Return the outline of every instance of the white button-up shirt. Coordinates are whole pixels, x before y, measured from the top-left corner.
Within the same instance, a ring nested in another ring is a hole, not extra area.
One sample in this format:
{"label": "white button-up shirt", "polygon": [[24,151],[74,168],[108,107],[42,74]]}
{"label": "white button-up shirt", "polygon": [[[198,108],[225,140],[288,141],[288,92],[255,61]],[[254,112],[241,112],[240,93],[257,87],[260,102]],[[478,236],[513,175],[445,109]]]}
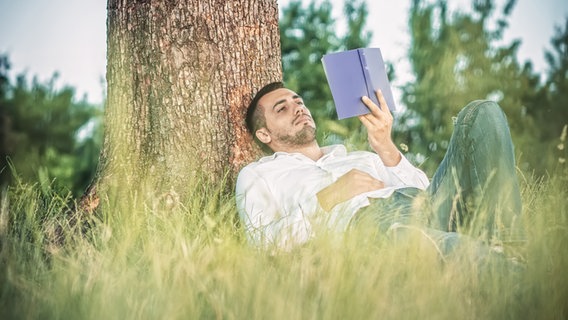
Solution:
{"label": "white button-up shirt", "polygon": [[[352,218],[359,209],[369,205],[369,198],[387,198],[398,188],[413,187],[425,189],[430,182],[424,172],[414,166],[403,156],[399,164],[393,167],[386,167],[377,154],[365,151],[347,152],[343,145],[334,145],[321,148],[324,154],[317,162],[299,153],[276,152],[244,167],[239,173],[236,186],[236,197],[237,207],[241,221],[245,227],[248,240],[253,244],[259,246],[275,245],[285,250],[307,241],[314,235],[313,223],[323,223],[326,228],[344,232]],[[319,191],[333,183],[340,177],[353,169],[358,169],[385,183],[384,188],[358,195],[345,202],[338,204],[329,212],[324,212],[318,202],[316,195]]]}

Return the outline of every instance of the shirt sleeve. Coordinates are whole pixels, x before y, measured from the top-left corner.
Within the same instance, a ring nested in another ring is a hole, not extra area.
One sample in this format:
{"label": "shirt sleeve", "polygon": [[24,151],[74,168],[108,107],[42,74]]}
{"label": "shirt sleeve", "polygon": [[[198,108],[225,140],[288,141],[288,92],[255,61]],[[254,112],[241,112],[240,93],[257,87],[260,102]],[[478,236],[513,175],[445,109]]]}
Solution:
{"label": "shirt sleeve", "polygon": [[289,249],[296,245],[303,243],[309,240],[312,234],[310,222],[305,215],[300,204],[294,208],[288,209],[281,207],[278,200],[273,194],[267,182],[251,168],[246,167],[241,170],[238,176],[236,187],[236,196],[237,208],[241,222],[242,222],[246,232],[247,238],[253,245],[266,247],[275,246],[282,249]]}
{"label": "shirt sleeve", "polygon": [[392,180],[394,185],[406,186],[411,187],[415,187],[421,189],[426,189],[429,184],[429,180],[425,173],[421,170],[412,165],[405,156],[401,154],[401,160],[396,166],[390,167],[385,167],[389,175]]}

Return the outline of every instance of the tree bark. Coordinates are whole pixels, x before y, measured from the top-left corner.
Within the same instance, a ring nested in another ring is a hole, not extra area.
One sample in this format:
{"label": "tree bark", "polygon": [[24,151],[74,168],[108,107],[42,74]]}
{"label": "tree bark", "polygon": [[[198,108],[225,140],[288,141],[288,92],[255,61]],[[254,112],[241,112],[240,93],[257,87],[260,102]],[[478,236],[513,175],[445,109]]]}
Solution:
{"label": "tree bark", "polygon": [[141,178],[154,177],[159,180],[162,188],[181,188],[198,173],[218,181],[228,172],[232,177],[241,166],[255,157],[257,151],[244,126],[244,116],[253,91],[265,84],[282,78],[278,24],[277,0],[161,0],[108,0],[107,41],[107,82],[108,94],[105,112],[105,136],[100,161],[99,179],[118,172],[124,173],[128,183],[137,183]]}

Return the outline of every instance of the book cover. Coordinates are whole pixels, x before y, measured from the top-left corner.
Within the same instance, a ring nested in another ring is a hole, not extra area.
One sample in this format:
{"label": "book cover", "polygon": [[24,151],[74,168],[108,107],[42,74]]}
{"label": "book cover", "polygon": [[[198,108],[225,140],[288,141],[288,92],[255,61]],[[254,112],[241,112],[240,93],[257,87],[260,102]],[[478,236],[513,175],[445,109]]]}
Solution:
{"label": "book cover", "polygon": [[369,113],[369,109],[365,106],[361,100],[362,96],[367,96],[375,103],[379,105],[375,92],[380,88],[389,108],[393,112],[396,108],[382,55],[379,48],[361,48],[357,49],[323,55],[322,62],[329,86],[331,90],[339,120]]}

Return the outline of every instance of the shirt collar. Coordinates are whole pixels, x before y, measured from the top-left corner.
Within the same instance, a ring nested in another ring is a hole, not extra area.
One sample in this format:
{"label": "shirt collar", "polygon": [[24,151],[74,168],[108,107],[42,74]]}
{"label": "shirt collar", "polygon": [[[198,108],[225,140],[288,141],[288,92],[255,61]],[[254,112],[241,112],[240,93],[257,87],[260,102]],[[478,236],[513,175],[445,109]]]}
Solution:
{"label": "shirt collar", "polygon": [[341,156],[347,155],[347,151],[345,146],[340,144],[335,144],[337,145],[333,145],[322,147],[321,149],[324,154],[324,157],[328,155]]}
{"label": "shirt collar", "polygon": [[[347,151],[344,145],[338,144],[334,145],[320,147],[324,155],[318,161],[322,160],[331,156],[342,156],[347,154]],[[257,161],[261,163],[274,160],[277,158],[282,157],[307,158],[303,154],[299,153],[276,152],[271,155],[263,157]]]}

